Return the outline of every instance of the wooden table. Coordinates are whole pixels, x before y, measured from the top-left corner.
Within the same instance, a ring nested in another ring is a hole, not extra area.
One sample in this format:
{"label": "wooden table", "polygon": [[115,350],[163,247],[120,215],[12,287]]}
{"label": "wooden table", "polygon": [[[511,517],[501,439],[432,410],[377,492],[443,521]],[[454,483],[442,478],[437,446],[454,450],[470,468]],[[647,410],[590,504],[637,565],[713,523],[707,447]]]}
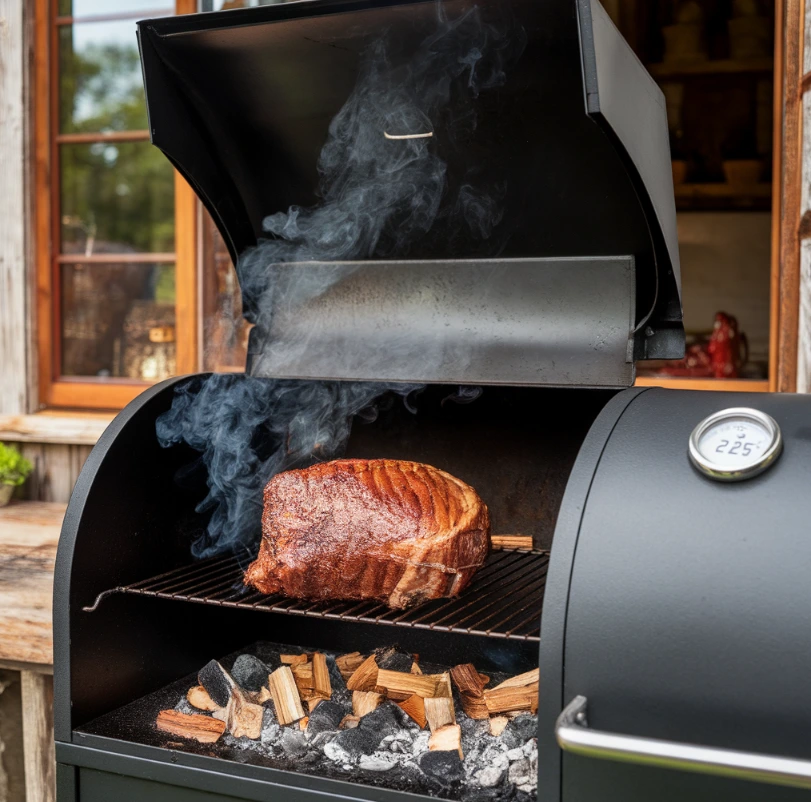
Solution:
{"label": "wooden table", "polygon": [[55,766],[53,742],[53,683],[52,602],[54,562],[59,535],[66,508],[64,504],[41,502],[17,502],[0,509],[0,666],[21,671],[23,734],[27,802],[55,802],[54,780]]}

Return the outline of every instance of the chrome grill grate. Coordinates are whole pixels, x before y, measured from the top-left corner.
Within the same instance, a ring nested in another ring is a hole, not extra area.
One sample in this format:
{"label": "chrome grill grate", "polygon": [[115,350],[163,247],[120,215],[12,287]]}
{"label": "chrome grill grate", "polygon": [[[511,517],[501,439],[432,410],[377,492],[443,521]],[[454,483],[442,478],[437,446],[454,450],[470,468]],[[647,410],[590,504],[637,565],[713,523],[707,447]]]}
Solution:
{"label": "chrome grill grate", "polygon": [[242,586],[243,569],[233,557],[214,558],[170,571],[155,577],[105,591],[84,611],[92,612],[106,596],[116,593],[133,594],[227,607],[423,629],[539,642],[541,612],[550,553],[543,551],[505,550],[492,553],[467,590],[458,598],[437,600],[406,610],[393,610],[375,601],[311,602],[293,599],[277,594],[268,596]]}

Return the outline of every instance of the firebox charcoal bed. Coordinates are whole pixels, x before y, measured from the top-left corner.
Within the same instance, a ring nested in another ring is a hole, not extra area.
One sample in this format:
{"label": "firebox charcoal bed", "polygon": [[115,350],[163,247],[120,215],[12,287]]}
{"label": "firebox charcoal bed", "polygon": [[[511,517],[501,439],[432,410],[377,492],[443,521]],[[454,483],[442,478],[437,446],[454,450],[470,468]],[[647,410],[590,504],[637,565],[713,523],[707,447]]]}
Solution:
{"label": "firebox charcoal bed", "polygon": [[549,551],[506,549],[491,554],[466,591],[459,598],[437,600],[405,610],[394,610],[374,601],[347,601],[315,603],[286,598],[280,594],[266,596],[256,591],[246,590],[242,584],[243,568],[234,557],[217,557],[181,567],[144,580],[106,590],[97,597],[93,605],[83,608],[87,612],[94,612],[105,598],[115,593],[130,594],[197,603],[319,618],[362,622],[536,642],[540,640],[541,611],[549,559]]}

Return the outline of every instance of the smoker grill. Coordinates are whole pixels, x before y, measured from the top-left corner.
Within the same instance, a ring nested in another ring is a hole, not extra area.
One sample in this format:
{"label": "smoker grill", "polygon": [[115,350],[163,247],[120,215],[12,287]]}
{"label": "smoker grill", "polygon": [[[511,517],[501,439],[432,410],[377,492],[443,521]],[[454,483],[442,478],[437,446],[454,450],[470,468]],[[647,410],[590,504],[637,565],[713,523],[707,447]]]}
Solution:
{"label": "smoker grill", "polygon": [[[174,748],[147,736],[146,699],[188,686],[188,677],[208,661],[262,639],[353,652],[393,642],[447,664],[471,661],[481,670],[517,672],[541,665],[538,744],[540,800],[794,800],[811,784],[807,620],[811,604],[811,546],[800,523],[808,520],[809,402],[801,397],[631,389],[636,359],[678,357],[683,347],[675,221],[663,99],[595,0],[484,0],[478,5],[486,20],[510,10],[526,34],[526,48],[504,87],[472,101],[479,124],[457,150],[436,130],[435,149],[446,156],[450,185],[473,157],[506,181],[503,218],[492,235],[499,251],[452,236],[441,221],[406,253],[353,262],[275,265],[281,288],[300,275],[329,278],[304,303],[264,307],[247,291],[246,313],[253,324],[248,372],[261,380],[425,382],[415,416],[397,404],[371,424],[353,426],[347,456],[411,459],[440,466],[475,486],[490,507],[495,531],[532,535],[532,550],[494,552],[463,596],[397,612],[371,602],[315,604],[236,591],[242,565],[229,556],[192,561],[189,546],[207,522],[194,508],[205,493],[205,474],[175,480],[197,454],[184,445],[160,449],[154,427],[184,379],[172,379],[146,391],[116,418],[94,449],[77,483],[64,523],[55,575],[55,727],[59,800],[383,800],[422,799],[424,794],[271,767],[237,754]],[[352,89],[361,52],[383,30],[396,30],[404,51],[436,23],[434,3],[317,1],[143,22],[139,28],[152,138],[196,189],[238,260],[261,240],[263,214],[317,201],[315,163],[330,122]],[[688,460],[688,441],[699,422],[728,407],[754,407],[770,415],[782,432],[783,451],[760,476],[733,483],[728,469],[704,474]],[[443,404],[459,383],[484,386],[481,398],[468,405]],[[470,9],[469,0],[448,0],[443,7],[451,17]]]}

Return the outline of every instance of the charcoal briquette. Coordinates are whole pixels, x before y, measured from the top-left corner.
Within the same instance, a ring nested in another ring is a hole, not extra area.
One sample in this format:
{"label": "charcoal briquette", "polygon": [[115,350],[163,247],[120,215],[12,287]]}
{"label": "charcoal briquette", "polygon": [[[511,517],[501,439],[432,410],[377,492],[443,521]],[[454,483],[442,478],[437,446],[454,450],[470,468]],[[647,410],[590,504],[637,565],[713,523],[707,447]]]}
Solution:
{"label": "charcoal briquette", "polygon": [[225,707],[229,701],[232,687],[229,681],[229,675],[225,670],[216,660],[212,660],[203,667],[198,674],[198,681],[205,689],[213,701],[221,707]]}
{"label": "charcoal briquette", "polygon": [[444,786],[449,786],[461,779],[463,775],[463,763],[457,751],[429,751],[420,756],[418,763],[419,767],[426,776]]}
{"label": "charcoal briquette", "polygon": [[537,717],[527,714],[516,717],[508,723],[500,737],[501,741],[510,749],[521,747],[528,741],[533,738],[537,737],[538,731],[538,724]]}
{"label": "charcoal briquette", "polygon": [[256,692],[260,691],[263,686],[267,684],[269,672],[267,666],[260,660],[252,655],[246,654],[238,656],[234,663],[231,672],[232,677],[239,686],[247,691]]}
{"label": "charcoal briquette", "polygon": [[326,700],[319,703],[310,715],[306,731],[309,738],[313,738],[323,732],[337,730],[340,723],[344,717],[350,711],[335,702]]}

